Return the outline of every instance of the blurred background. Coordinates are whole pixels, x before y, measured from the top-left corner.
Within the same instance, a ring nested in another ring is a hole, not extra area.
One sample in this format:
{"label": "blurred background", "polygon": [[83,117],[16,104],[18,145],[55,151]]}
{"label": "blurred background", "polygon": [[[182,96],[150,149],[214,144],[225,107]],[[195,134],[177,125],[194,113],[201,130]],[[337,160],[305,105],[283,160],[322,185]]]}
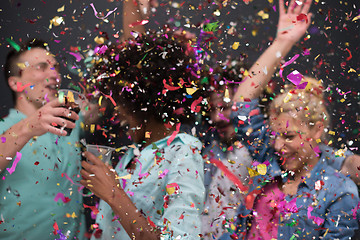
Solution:
{"label": "blurred background", "polygon": [[[284,69],[284,77],[295,69],[304,75],[309,75],[323,80],[327,91],[328,105],[332,116],[333,128],[330,136],[334,147],[346,147],[359,154],[359,139],[360,119],[359,114],[360,90],[360,61],[359,56],[360,12],[360,1],[314,0],[311,10],[315,15],[308,33],[284,60],[288,60],[296,54],[301,56],[292,64]],[[0,65],[3,66],[7,52],[12,48],[8,40],[20,43],[30,38],[41,38],[49,42],[51,50],[61,64],[61,72],[63,80],[63,88],[79,88],[79,80],[86,72],[89,52],[101,41],[101,37],[110,41],[117,41],[122,34],[122,0],[95,0],[91,1],[69,0],[0,0]],[[215,26],[212,36],[202,39],[202,48],[208,52],[208,61],[224,61],[228,55],[235,57],[243,53],[247,55],[247,60],[249,67],[275,38],[278,13],[278,4],[277,0],[228,1],[205,0],[177,1],[159,1],[159,6],[151,12],[149,22],[144,26],[148,29],[157,30],[169,27],[187,30],[199,36],[204,24],[212,22]],[[0,117],[4,117],[13,105],[3,74],[0,76]],[[277,88],[286,81],[274,75],[272,88]]]}

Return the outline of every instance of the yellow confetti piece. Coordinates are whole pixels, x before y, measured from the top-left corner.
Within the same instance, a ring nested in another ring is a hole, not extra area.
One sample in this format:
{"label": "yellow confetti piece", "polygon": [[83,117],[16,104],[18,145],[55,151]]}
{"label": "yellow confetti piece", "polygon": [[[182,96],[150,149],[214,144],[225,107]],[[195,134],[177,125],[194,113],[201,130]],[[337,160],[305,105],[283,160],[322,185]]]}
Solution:
{"label": "yellow confetti piece", "polygon": [[101,105],[101,101],[102,103],[103,96],[100,96],[98,103],[100,107]]}
{"label": "yellow confetti piece", "polygon": [[259,175],[260,174],[256,171],[252,169],[247,167],[248,171],[250,177],[254,177]]}
{"label": "yellow confetti piece", "polygon": [[117,176],[116,179],[131,179],[131,174],[127,174],[129,175],[126,175],[122,177]]}
{"label": "yellow confetti piece", "polygon": [[166,192],[170,195],[171,195],[175,192],[175,188],[173,187],[166,187]]}
{"label": "yellow confetti piece", "polygon": [[264,175],[266,174],[267,170],[267,166],[264,164],[260,164],[257,166],[257,170],[259,174]]}
{"label": "yellow confetti piece", "polygon": [[68,102],[75,102],[75,100],[73,92],[70,91],[68,92],[66,97],[67,97]]}
{"label": "yellow confetti piece", "polygon": [[334,155],[344,157],[345,155],[345,150],[344,149],[340,149],[334,153],[336,154]]}
{"label": "yellow confetti piece", "polygon": [[63,12],[65,8],[65,5],[64,5],[56,10],[58,11],[56,12]]}
{"label": "yellow confetti piece", "polygon": [[356,20],[360,19],[360,15],[357,16],[352,19],[352,21],[356,21]]}
{"label": "yellow confetti piece", "polygon": [[330,136],[331,135],[335,135],[335,132],[333,131],[329,131]]}
{"label": "yellow confetti piece", "polygon": [[188,95],[191,95],[199,89],[197,88],[186,88],[186,91]]}
{"label": "yellow confetti piece", "polygon": [[151,132],[146,132],[145,134],[145,138],[150,138],[151,136]]}
{"label": "yellow confetti piece", "polygon": [[236,50],[237,50],[240,45],[240,43],[238,42],[234,42],[232,46],[233,49]]}
{"label": "yellow confetti piece", "polygon": [[257,15],[261,17],[263,18],[261,19],[265,19],[264,20],[269,18],[269,14],[264,12],[262,9],[261,11],[259,11]]}
{"label": "yellow confetti piece", "polygon": [[253,30],[252,31],[252,36],[256,36],[258,32],[258,31],[259,30],[255,29]]}
{"label": "yellow confetti piece", "polygon": [[26,68],[26,65],[23,63],[17,63],[17,66],[22,70]]}
{"label": "yellow confetti piece", "polygon": [[289,92],[288,92],[286,97],[285,97],[283,101],[285,102],[283,103],[286,103],[290,101],[292,97],[292,94]]}
{"label": "yellow confetti piece", "polygon": [[348,72],[348,73],[352,72],[356,72],[356,70],[352,68],[350,68]]}
{"label": "yellow confetti piece", "polygon": [[319,143],[321,142],[321,139],[316,139],[316,142]]}
{"label": "yellow confetti piece", "polygon": [[63,23],[64,20],[63,17],[55,16],[54,18],[50,20],[49,30],[50,29],[52,29],[53,24],[54,26],[58,26],[62,23]]}
{"label": "yellow confetti piece", "polygon": [[100,37],[96,36],[94,39],[94,42],[98,44],[104,44],[105,40],[105,38],[104,37]]}
{"label": "yellow confetti piece", "polygon": [[342,103],[346,101],[345,100],[344,98],[339,101],[342,102]]}
{"label": "yellow confetti piece", "polygon": [[91,124],[90,127],[90,132],[93,133],[95,132],[95,124]]}

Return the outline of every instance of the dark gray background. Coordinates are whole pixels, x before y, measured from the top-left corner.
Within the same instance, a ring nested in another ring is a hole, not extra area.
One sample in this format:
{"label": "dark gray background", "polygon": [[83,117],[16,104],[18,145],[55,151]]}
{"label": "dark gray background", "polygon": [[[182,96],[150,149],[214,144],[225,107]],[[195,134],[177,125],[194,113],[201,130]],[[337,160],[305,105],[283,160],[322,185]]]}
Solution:
{"label": "dark gray background", "polygon": [[[353,151],[359,153],[359,104],[360,100],[359,89],[360,82],[359,77],[360,72],[359,49],[360,19],[353,21],[354,17],[360,14],[358,1],[315,0],[311,10],[315,14],[314,23],[309,30],[310,39],[303,41],[294,48],[289,57],[302,52],[304,48],[311,48],[311,54],[307,56],[302,56],[292,65],[285,69],[285,76],[295,69],[305,75],[311,75],[324,80],[325,84],[331,94],[329,98],[335,135],[331,136],[336,147],[341,147],[340,142],[347,144]],[[61,1],[57,0],[1,0],[0,13],[0,65],[3,66],[6,55],[10,48],[6,38],[11,38],[18,43],[30,37],[39,37],[49,41],[52,52],[56,55],[62,66],[63,82],[65,88],[70,82],[76,85],[79,80],[77,69],[84,69],[83,60],[77,63],[74,57],[68,53],[75,47],[80,47],[80,53],[85,55],[87,50],[95,46],[94,37],[101,35],[107,35],[112,41],[116,40],[113,35],[117,33],[121,35],[122,23],[121,16],[122,12],[121,1],[101,0],[86,1],[74,0]],[[162,28],[166,25],[173,27],[182,27],[199,35],[200,23],[207,21],[213,22],[219,21],[220,25],[219,30],[214,33],[214,37],[210,42],[213,53],[209,51],[211,59],[224,60],[227,54],[236,56],[243,52],[247,54],[249,64],[253,63],[273,39],[275,35],[278,12],[277,1],[255,0],[246,5],[241,1],[230,1],[226,7],[220,4],[225,1],[217,2],[209,0],[197,1],[162,1],[146,27],[154,30]],[[0,87],[0,116],[5,116],[12,105],[9,92],[1,74]],[[94,3],[97,10],[105,14],[117,7],[116,11],[107,18],[108,22],[96,18],[90,3]],[[49,29],[50,20],[56,16],[62,16],[65,24]],[[261,11],[269,14],[269,19],[264,19],[257,14]],[[231,47],[234,42],[240,42],[240,47],[235,51]],[[233,25],[236,30],[234,34],[228,34],[228,30]],[[347,92],[345,102],[340,102],[343,98],[342,92]],[[65,5],[65,9],[62,13],[56,10]],[[218,17],[212,13],[217,10],[221,13]],[[346,49],[351,52],[353,58],[346,60],[350,54]],[[282,82],[282,79],[274,78],[274,81]],[[188,21],[190,28],[185,26]]]}

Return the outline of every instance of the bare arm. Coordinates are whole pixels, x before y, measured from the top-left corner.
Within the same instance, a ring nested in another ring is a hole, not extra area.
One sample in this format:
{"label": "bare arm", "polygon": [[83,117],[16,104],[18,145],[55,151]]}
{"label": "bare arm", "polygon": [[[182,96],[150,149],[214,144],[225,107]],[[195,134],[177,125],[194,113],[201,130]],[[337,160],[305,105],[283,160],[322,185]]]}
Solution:
{"label": "bare arm", "polygon": [[[249,69],[249,75],[240,85],[233,99],[236,102],[242,101],[245,97],[251,99],[258,98],[274,73],[280,62],[281,58],[287,55],[293,46],[305,33],[311,22],[312,13],[308,13],[312,2],[312,0],[303,0],[301,5],[296,4],[295,0],[292,0],[286,12],[284,5],[284,0],[279,0],[279,19],[276,38],[269,48],[259,57],[254,65]],[[307,15],[307,20],[297,20],[297,17],[301,14]]]}
{"label": "bare arm", "polygon": [[360,179],[359,175],[360,171],[359,172],[360,166],[360,156],[358,155],[350,155],[352,156],[348,156],[344,161],[344,163],[341,169],[341,171],[345,176],[350,175],[350,178],[354,181],[357,186],[360,186]]}
{"label": "bare arm", "polygon": [[136,0],[138,1],[130,0],[125,0],[123,3],[123,40],[128,40],[126,39],[132,38],[131,32],[134,31],[138,32],[143,33],[145,32],[145,28],[143,24],[136,24],[148,18],[148,14],[144,14],[149,12],[150,8],[153,4],[157,4],[157,1],[149,0]]}
{"label": "bare arm", "polygon": [[16,153],[20,151],[31,138],[35,136],[40,136],[48,132],[61,136],[65,136],[68,132],[55,127],[54,125],[64,126],[66,124],[67,128],[75,128],[75,123],[60,117],[66,117],[75,120],[79,118],[75,112],[71,111],[71,116],[68,116],[69,110],[59,106],[61,105],[57,98],[44,106],[31,115],[26,118],[15,124],[3,133],[0,137],[3,137],[7,140],[3,143],[0,143],[0,171],[3,171],[6,167],[11,161],[13,157],[15,157]]}
{"label": "bare arm", "polygon": [[152,226],[137,208],[121,187],[119,183],[116,179],[116,175],[102,161],[90,153],[85,151],[84,155],[92,164],[83,161],[81,173],[83,179],[79,182],[86,187],[92,192],[108,203],[116,215],[119,216],[119,221],[130,237],[134,236],[134,239],[160,239],[160,232],[157,228]]}

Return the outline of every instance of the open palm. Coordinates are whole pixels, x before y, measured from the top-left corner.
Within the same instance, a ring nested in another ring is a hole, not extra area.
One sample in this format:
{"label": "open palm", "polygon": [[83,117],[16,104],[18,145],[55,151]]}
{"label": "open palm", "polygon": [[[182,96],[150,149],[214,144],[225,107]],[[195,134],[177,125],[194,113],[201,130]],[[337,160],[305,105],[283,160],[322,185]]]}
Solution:
{"label": "open palm", "polygon": [[279,19],[277,33],[277,37],[278,39],[290,41],[295,43],[303,36],[311,23],[311,19],[312,15],[309,11],[312,1],[313,0],[297,0],[299,1],[291,0],[291,1],[287,9],[285,9],[284,0],[279,0]]}

